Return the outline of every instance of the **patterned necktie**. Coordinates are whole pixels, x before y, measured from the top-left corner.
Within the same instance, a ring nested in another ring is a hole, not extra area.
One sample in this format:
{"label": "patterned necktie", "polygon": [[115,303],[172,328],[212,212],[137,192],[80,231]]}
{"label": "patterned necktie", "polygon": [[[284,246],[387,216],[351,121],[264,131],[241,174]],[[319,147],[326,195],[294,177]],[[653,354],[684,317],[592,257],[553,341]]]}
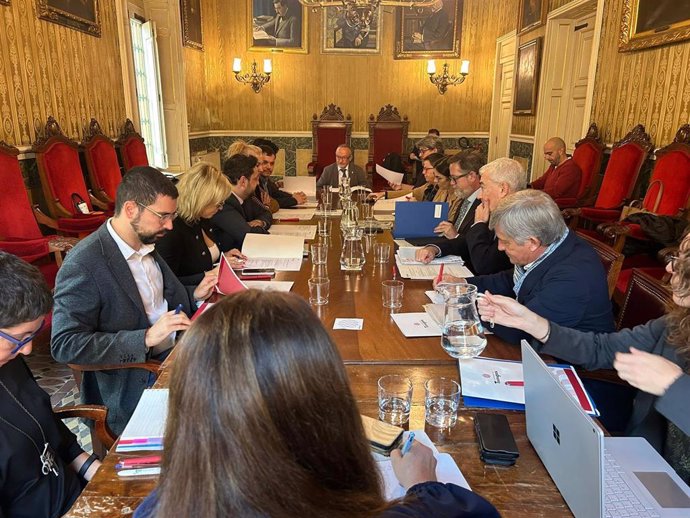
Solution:
{"label": "patterned necktie", "polygon": [[471,206],[473,202],[470,201],[469,198],[465,198],[462,203],[459,210],[455,223],[455,228],[458,232],[460,229],[460,227]]}

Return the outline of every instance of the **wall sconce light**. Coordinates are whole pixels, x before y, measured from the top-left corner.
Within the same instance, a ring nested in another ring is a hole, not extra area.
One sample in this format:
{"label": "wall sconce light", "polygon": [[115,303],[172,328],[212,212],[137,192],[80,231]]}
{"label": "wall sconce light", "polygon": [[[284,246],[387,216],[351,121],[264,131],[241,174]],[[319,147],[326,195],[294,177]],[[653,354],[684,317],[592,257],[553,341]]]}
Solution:
{"label": "wall sconce light", "polygon": [[263,73],[259,73],[257,70],[257,65],[256,61],[253,61],[251,67],[251,71],[241,75],[241,58],[234,58],[232,70],[238,82],[250,85],[255,93],[259,93],[265,84],[270,81],[272,70],[272,64],[270,59],[264,59],[263,68]]}
{"label": "wall sconce light", "polygon": [[459,76],[450,75],[448,63],[444,63],[443,68],[443,73],[439,75],[436,72],[436,66],[434,60],[428,60],[427,69],[431,83],[437,86],[439,92],[442,96],[447,90],[448,86],[452,86],[462,84],[469,73],[469,66],[470,62],[464,59],[461,63],[460,74]]}

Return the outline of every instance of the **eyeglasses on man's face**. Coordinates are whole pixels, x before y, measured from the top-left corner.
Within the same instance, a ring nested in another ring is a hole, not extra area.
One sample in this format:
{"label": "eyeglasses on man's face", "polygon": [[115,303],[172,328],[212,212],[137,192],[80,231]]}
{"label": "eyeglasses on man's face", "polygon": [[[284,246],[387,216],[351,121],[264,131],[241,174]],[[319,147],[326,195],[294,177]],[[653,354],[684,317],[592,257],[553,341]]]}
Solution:
{"label": "eyeglasses on man's face", "polygon": [[449,177],[450,182],[453,183],[457,182],[458,181],[462,178],[467,176],[472,172],[470,171],[459,175],[452,175],[452,173]]}
{"label": "eyeglasses on man's face", "polygon": [[138,205],[156,216],[160,219],[161,223],[164,223],[168,221],[174,221],[178,215],[177,211],[170,213],[160,213],[141,203],[137,202]]}
{"label": "eyeglasses on man's face", "polygon": [[671,255],[666,257],[667,263],[668,264],[670,264],[671,270],[675,272],[676,262],[679,258],[679,256],[677,255]]}
{"label": "eyeglasses on man's face", "polygon": [[14,345],[14,347],[9,355],[14,355],[23,347],[29,343],[41,332],[44,327],[45,323],[45,319],[43,319],[38,329],[25,338],[20,340],[4,332],[0,331],[0,337],[8,341]]}

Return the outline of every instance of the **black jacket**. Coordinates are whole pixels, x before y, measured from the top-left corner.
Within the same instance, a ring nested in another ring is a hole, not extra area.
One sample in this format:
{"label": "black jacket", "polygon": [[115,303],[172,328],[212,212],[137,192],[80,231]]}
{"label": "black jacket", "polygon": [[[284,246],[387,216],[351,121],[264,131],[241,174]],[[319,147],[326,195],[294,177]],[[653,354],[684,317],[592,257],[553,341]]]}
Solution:
{"label": "black jacket", "polygon": [[[231,193],[224,206],[211,220],[214,237],[221,251],[225,252],[233,248],[241,249],[246,233],[256,233],[267,234],[272,222],[271,212],[253,196],[249,197],[242,205],[235,195]],[[264,227],[251,227],[248,222],[256,219],[260,220],[264,223]]]}
{"label": "black jacket", "polygon": [[177,218],[173,224],[173,229],[156,242],[156,249],[183,285],[196,287],[203,278],[205,272],[213,268],[213,263],[210,251],[205,242],[202,231],[206,230],[207,235],[213,240],[213,235],[210,229],[210,222],[206,220],[190,225],[181,218]]}

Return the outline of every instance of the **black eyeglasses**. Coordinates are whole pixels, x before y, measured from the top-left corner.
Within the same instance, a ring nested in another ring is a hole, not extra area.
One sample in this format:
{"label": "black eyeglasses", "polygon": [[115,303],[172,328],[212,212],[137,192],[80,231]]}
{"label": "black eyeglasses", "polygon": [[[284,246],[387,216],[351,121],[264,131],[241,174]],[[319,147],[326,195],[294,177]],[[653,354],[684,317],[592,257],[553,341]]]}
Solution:
{"label": "black eyeglasses", "polygon": [[469,172],[462,174],[458,176],[450,175],[449,178],[450,182],[453,183],[457,182],[459,180],[464,177],[468,176],[472,171],[469,171]]}
{"label": "black eyeglasses", "polygon": [[675,264],[679,257],[678,255],[671,255],[666,257],[667,263],[671,265],[671,270],[674,271],[675,271]]}
{"label": "black eyeglasses", "polygon": [[0,337],[1,337],[10,342],[15,346],[10,354],[13,355],[17,353],[20,349],[29,343],[41,332],[44,327],[45,323],[45,319],[44,319],[37,330],[27,337],[21,340],[14,337],[1,331],[0,332]]}
{"label": "black eyeglasses", "polygon": [[137,202],[138,205],[156,216],[160,219],[161,223],[165,223],[167,221],[174,221],[178,215],[177,211],[170,213],[160,213],[141,203]]}

